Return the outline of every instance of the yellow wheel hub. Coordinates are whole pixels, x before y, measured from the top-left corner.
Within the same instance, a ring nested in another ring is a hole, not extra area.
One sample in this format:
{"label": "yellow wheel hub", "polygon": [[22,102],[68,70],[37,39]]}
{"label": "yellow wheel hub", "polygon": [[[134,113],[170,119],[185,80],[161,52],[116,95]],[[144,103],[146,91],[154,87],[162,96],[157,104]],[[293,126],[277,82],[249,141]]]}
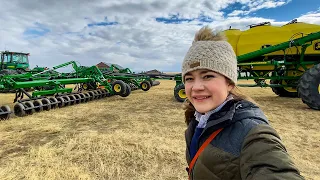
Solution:
{"label": "yellow wheel hub", "polygon": [[[284,87],[284,89],[288,92],[297,92],[297,89],[292,87]],[[283,79],[282,84],[283,85],[287,85],[287,84]]]}
{"label": "yellow wheel hub", "polygon": [[143,83],[142,86],[143,89],[146,89],[147,88],[147,84],[145,83]]}
{"label": "yellow wheel hub", "polygon": [[87,84],[83,84],[83,88],[86,90],[88,88]]}
{"label": "yellow wheel hub", "polygon": [[119,84],[115,84],[114,87],[114,91],[118,93],[121,91],[121,86]]}
{"label": "yellow wheel hub", "polygon": [[319,95],[320,93],[320,85],[319,83],[318,89]]}
{"label": "yellow wheel hub", "polygon": [[184,89],[180,89],[182,90],[179,90],[178,94],[180,98],[186,98],[185,90]]}

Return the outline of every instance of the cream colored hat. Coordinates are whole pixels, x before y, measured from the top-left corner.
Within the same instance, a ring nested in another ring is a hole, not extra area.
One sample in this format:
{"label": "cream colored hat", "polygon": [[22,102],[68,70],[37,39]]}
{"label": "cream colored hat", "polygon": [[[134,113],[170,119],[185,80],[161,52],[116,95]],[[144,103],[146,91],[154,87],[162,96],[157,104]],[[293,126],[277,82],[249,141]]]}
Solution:
{"label": "cream colored hat", "polygon": [[225,37],[220,34],[216,35],[213,34],[211,29],[204,27],[195,35],[195,39],[188,51],[183,61],[182,68],[182,79],[184,83],[185,74],[192,71],[200,69],[207,69],[221,74],[233,81],[236,85],[238,76],[237,69],[237,59],[234,51],[232,47],[225,39]]}

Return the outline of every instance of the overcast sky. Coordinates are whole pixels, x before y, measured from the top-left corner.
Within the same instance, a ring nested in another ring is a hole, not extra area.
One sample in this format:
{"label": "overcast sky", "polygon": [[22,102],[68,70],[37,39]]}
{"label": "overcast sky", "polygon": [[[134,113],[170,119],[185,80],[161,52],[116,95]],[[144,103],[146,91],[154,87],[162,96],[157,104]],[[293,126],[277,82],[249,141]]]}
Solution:
{"label": "overcast sky", "polygon": [[244,30],[248,29],[247,25],[268,21],[275,25],[282,25],[296,18],[301,22],[320,24],[320,0],[314,0],[209,0],[176,0],[172,1],[164,0],[93,0],[89,1],[85,0],[0,0],[0,51],[5,50],[24,52],[29,52],[31,68],[36,65],[50,67],[73,60],[84,66],[91,66],[100,62],[115,63],[138,72],[144,70],[157,69],[161,71],[181,72],[181,62],[193,39],[194,33],[203,26],[208,25],[217,30],[224,30],[230,26]]}

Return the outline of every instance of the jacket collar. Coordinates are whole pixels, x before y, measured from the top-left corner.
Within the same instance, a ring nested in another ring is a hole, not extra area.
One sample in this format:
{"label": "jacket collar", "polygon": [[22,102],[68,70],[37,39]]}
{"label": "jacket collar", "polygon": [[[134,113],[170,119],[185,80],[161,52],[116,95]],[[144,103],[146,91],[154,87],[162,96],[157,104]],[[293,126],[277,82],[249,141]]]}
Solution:
{"label": "jacket collar", "polygon": [[252,118],[259,119],[267,123],[268,123],[268,120],[259,107],[248,101],[244,100],[239,100],[233,99],[229,101],[217,112],[212,114],[209,118],[207,122],[207,124],[201,135],[205,133],[209,128],[211,133],[212,132],[218,129],[226,127],[234,123],[243,119]]}

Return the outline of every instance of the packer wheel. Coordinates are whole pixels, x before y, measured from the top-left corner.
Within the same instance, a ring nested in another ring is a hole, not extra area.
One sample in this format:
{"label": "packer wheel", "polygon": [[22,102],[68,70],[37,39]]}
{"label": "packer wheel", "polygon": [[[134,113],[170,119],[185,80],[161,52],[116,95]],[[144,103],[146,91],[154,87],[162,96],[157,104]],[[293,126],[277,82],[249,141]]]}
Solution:
{"label": "packer wheel", "polygon": [[86,99],[84,94],[82,93],[77,94],[80,96],[80,103],[87,102],[87,99]]}
{"label": "packer wheel", "polygon": [[16,105],[15,103],[14,110],[14,114],[19,117],[27,116],[26,115],[26,113],[24,105],[21,103],[17,103]]}
{"label": "packer wheel", "polygon": [[70,105],[74,105],[75,103],[75,96],[73,95],[68,95],[68,96],[70,100]]}
{"label": "packer wheel", "polygon": [[8,120],[10,117],[11,111],[9,106],[7,105],[3,105],[5,106],[1,106],[0,109],[0,120]]}
{"label": "packer wheel", "polygon": [[29,101],[25,101],[27,102],[24,102],[24,104],[26,108],[27,109],[29,110],[25,110],[26,114],[31,115],[34,113],[35,113],[35,108],[33,103]]}
{"label": "packer wheel", "polygon": [[41,100],[38,99],[33,102],[33,103],[35,110],[35,112],[39,112],[43,111],[43,105]]}
{"label": "packer wheel", "polygon": [[51,111],[51,103],[49,99],[45,98],[44,98],[41,100],[43,105],[43,110],[49,111],[50,109]]}
{"label": "packer wheel", "polygon": [[75,94],[73,95],[75,98],[75,104],[79,104],[81,101],[81,96],[80,98],[79,94]]}
{"label": "packer wheel", "polygon": [[69,97],[67,96],[62,96],[62,97],[64,100],[65,107],[66,106],[72,105]]}
{"label": "packer wheel", "polygon": [[57,108],[59,103],[57,99],[54,97],[50,97],[49,100],[50,100],[51,108],[53,109]]}
{"label": "packer wheel", "polygon": [[58,102],[58,104],[57,104],[59,108],[66,106],[65,105],[65,101],[63,97],[58,97],[56,98]]}

